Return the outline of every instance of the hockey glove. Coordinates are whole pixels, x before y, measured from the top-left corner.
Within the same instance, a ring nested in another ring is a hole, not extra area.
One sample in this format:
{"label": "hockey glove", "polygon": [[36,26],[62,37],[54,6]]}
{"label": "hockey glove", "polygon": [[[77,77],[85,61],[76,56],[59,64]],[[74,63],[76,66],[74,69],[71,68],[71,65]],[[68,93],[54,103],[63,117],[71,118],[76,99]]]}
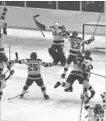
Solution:
{"label": "hockey glove", "polygon": [[10,75],[13,75],[14,74],[14,70],[11,70],[10,73]]}

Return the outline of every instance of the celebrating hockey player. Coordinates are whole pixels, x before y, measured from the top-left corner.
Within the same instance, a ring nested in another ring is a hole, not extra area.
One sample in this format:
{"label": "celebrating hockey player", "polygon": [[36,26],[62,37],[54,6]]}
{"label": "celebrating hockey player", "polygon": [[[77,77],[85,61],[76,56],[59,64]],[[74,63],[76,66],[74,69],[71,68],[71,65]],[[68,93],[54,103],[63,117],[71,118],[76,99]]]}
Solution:
{"label": "celebrating hockey player", "polygon": [[54,66],[55,64],[56,66],[59,62],[60,61],[62,66],[64,66],[66,61],[66,58],[63,51],[64,43],[64,38],[67,36],[68,32],[66,32],[66,29],[64,25],[62,26],[60,26],[58,21],[56,21],[52,24],[54,25],[52,26],[47,27],[39,22],[34,18],[36,25],[43,30],[51,30],[52,32],[53,38],[53,42],[51,48],[48,49],[49,53],[53,59]]}
{"label": "celebrating hockey player", "polygon": [[68,68],[72,61],[74,63],[76,56],[82,45],[83,44],[90,44],[93,40],[94,42],[94,37],[92,37],[88,40],[85,40],[85,42],[82,38],[78,37],[78,33],[79,32],[75,31],[73,33],[72,31],[72,36],[67,36],[68,39],[70,43],[70,48],[68,57],[66,63],[66,65],[65,65],[63,74],[60,76],[63,78],[65,78],[66,74],[68,70]]}
{"label": "celebrating hockey player", "polygon": [[89,73],[91,68],[92,70],[92,65],[87,63],[86,58],[89,58],[85,56],[84,58],[81,52],[78,53],[77,54],[75,62],[75,67],[74,65],[73,69],[69,75],[66,81],[66,83],[64,82],[60,83],[62,82],[57,82],[54,87],[55,88],[56,88],[61,85],[63,87],[65,87],[65,91],[68,92],[72,92],[73,90],[73,82],[74,84],[75,80],[78,80],[79,82],[79,84],[83,84],[83,86],[86,96],[87,94],[87,89],[89,89],[91,93],[91,96],[87,98],[86,102],[87,100],[87,102],[94,96],[95,92],[92,87],[89,83],[88,80],[89,82]]}
{"label": "celebrating hockey player", "polygon": [[28,75],[24,88],[23,86],[23,91],[21,95],[20,94],[21,98],[22,98],[28,89],[32,84],[34,82],[39,86],[40,86],[42,92],[45,99],[49,99],[49,97],[46,93],[46,88],[43,81],[40,70],[41,66],[41,65],[45,67],[50,67],[53,65],[51,63],[47,63],[43,62],[39,59],[37,59],[37,55],[36,52],[32,52],[29,59],[25,59],[17,61],[18,63],[22,64],[26,64],[28,67]]}
{"label": "celebrating hockey player", "polygon": [[[3,90],[5,86],[5,81],[9,78],[5,78],[5,75],[3,73],[4,67],[4,63],[9,70],[10,72],[10,65],[8,61],[8,59],[4,51],[4,48],[0,48],[0,101],[3,94]],[[13,71],[11,74],[12,76]]]}
{"label": "celebrating hockey player", "polygon": [[[104,93],[102,94],[101,94],[103,105],[101,104],[95,104],[94,108],[93,106],[92,108],[89,104],[85,104],[85,110],[87,110],[88,114],[85,118],[86,120],[88,118],[89,121],[105,121],[105,117],[104,112],[105,114],[106,100],[106,94]],[[83,96],[83,100],[85,97],[86,96]]]}
{"label": "celebrating hockey player", "polygon": [[[84,76],[83,81],[83,93],[86,97],[85,103],[86,102],[87,104],[92,97],[93,99],[94,94],[95,96],[95,91],[93,90],[91,85],[89,84],[90,72],[93,68],[92,61],[91,52],[89,50],[85,50],[84,55],[84,64],[86,65],[83,76]],[[89,97],[87,93],[87,89],[89,89],[91,92],[91,96]]]}

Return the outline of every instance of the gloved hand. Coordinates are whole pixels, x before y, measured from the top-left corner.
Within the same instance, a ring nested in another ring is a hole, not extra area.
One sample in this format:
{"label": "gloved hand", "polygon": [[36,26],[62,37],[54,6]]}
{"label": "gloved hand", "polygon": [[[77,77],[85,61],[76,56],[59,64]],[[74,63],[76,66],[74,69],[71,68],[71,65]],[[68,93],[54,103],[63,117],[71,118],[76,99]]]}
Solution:
{"label": "gloved hand", "polygon": [[81,95],[81,99],[84,100],[86,99],[86,96],[82,94]]}
{"label": "gloved hand", "polygon": [[10,75],[13,75],[14,74],[14,70],[11,70],[10,73]]}
{"label": "gloved hand", "polygon": [[48,66],[51,67],[53,66],[53,63],[48,63]]}
{"label": "gloved hand", "polygon": [[61,74],[61,78],[65,78],[66,74],[62,73],[64,74]]}
{"label": "gloved hand", "polygon": [[94,41],[95,39],[93,35],[90,39],[90,40]]}

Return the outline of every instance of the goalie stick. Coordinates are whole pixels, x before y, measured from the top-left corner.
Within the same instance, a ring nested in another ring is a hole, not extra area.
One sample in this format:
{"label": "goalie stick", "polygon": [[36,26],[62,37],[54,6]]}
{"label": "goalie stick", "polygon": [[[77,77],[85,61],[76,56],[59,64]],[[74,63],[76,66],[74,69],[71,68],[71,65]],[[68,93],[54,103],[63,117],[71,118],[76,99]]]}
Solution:
{"label": "goalie stick", "polygon": [[[41,15],[37,15],[33,16],[33,18],[36,24],[36,18],[40,16]],[[39,29],[41,32],[43,36],[44,38],[45,36],[45,35],[41,29],[39,27]]]}

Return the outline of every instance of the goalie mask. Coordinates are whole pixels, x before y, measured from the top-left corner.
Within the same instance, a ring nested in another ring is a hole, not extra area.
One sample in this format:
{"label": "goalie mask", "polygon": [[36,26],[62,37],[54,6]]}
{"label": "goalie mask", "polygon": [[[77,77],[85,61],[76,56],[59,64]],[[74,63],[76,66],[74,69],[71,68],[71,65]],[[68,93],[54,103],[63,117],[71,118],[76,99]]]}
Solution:
{"label": "goalie mask", "polygon": [[30,56],[30,57],[32,60],[36,60],[37,56],[36,52],[32,52]]}
{"label": "goalie mask", "polygon": [[59,22],[57,21],[55,21],[53,25],[55,29],[58,29],[59,27]]}

